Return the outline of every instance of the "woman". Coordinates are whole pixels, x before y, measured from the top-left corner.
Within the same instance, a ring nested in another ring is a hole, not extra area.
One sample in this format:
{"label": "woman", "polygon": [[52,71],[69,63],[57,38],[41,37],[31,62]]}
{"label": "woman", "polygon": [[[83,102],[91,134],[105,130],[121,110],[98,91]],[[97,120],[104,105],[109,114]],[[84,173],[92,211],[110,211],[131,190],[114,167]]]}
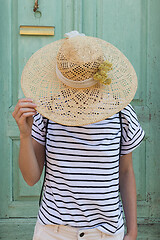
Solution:
{"label": "woman", "polygon": [[[33,239],[87,239],[116,239],[135,240],[137,236],[136,189],[132,160],[132,152],[140,143],[144,137],[144,133],[138,121],[135,111],[129,103],[133,99],[137,86],[137,79],[132,65],[118,49],[103,40],[84,36],[74,31],[66,35],[67,39],[57,41],[41,49],[31,57],[22,74],[22,87],[25,95],[31,97],[34,101],[29,98],[19,100],[14,110],[13,115],[18,125],[20,132],[20,142],[19,165],[25,181],[31,186],[38,182],[41,176],[44,164],[46,165],[46,171],[44,192],[39,211]],[[127,232],[124,237],[123,211],[119,194],[119,190],[121,195],[126,220]]]}

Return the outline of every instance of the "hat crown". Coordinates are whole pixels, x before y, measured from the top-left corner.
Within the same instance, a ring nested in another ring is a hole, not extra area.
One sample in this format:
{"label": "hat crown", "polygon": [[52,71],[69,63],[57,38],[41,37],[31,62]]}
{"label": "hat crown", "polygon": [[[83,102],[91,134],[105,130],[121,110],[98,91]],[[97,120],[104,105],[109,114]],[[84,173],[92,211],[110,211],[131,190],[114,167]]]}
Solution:
{"label": "hat crown", "polygon": [[101,47],[97,41],[96,38],[84,36],[76,36],[64,40],[64,42],[60,48],[57,55],[57,66],[60,71],[65,78],[76,81],[83,81],[87,79],[92,78],[93,76],[97,71],[100,64],[104,61],[103,52]]}

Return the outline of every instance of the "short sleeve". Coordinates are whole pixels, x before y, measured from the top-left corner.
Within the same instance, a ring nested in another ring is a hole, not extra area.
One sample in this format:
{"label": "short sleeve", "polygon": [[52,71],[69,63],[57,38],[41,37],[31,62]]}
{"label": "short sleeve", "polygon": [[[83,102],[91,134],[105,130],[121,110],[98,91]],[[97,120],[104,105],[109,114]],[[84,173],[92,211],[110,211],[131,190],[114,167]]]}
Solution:
{"label": "short sleeve", "polygon": [[46,139],[46,129],[47,119],[43,117],[43,116],[38,113],[35,116],[34,114],[34,119],[32,127],[32,138],[36,140],[38,142],[43,145],[45,145]]}
{"label": "short sleeve", "polygon": [[121,151],[121,155],[123,155],[127,154],[131,152],[139,146],[143,139],[145,134],[139,122],[136,114],[135,111],[131,105],[129,104],[128,106],[124,108],[121,112],[122,120],[122,136]]}

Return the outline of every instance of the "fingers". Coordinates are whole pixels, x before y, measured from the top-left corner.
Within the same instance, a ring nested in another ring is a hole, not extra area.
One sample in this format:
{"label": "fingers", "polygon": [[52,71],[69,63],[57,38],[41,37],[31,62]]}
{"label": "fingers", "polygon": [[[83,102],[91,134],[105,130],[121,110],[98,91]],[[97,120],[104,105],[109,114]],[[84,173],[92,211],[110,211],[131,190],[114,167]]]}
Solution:
{"label": "fingers", "polygon": [[20,129],[21,129],[22,126],[25,126],[23,125],[27,123],[27,120],[30,120],[33,124],[33,119],[34,118],[30,119],[31,116],[32,118],[35,113],[31,112],[26,112],[28,113],[24,112],[18,119],[17,117],[17,123]]}
{"label": "fingers", "polygon": [[27,108],[22,106],[22,107],[19,108],[19,111],[17,111],[16,116],[18,118],[20,118],[22,115],[27,117],[35,114],[36,112],[36,110],[35,109],[30,107],[29,109],[29,107]]}
{"label": "fingers", "polygon": [[36,107],[36,106],[31,99],[20,99],[15,107],[13,114],[14,115],[15,115],[23,108],[32,108],[32,109]]}
{"label": "fingers", "polygon": [[26,118],[34,115],[35,113],[36,115],[36,109],[35,111],[36,106],[31,99],[20,99],[17,104],[15,108],[13,113],[12,114],[16,121],[18,123],[21,117]]}

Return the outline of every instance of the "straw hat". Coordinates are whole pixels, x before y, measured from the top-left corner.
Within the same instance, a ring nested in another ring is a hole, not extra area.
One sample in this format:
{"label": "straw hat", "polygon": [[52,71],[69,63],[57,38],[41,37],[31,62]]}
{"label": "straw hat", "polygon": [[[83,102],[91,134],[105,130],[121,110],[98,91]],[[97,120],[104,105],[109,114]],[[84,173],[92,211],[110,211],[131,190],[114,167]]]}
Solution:
{"label": "straw hat", "polygon": [[137,87],[137,77],[134,68],[126,57],[115,47],[109,43],[98,38],[86,36],[83,34],[79,34],[76,30],[64,35],[67,38],[59,40],[47,45],[34,53],[25,66],[22,74],[21,83],[22,89],[26,97],[32,98],[37,105],[37,111],[47,118],[62,125],[75,126],[82,126],[100,121],[110,117],[121,110],[129,104],[134,97]]}

